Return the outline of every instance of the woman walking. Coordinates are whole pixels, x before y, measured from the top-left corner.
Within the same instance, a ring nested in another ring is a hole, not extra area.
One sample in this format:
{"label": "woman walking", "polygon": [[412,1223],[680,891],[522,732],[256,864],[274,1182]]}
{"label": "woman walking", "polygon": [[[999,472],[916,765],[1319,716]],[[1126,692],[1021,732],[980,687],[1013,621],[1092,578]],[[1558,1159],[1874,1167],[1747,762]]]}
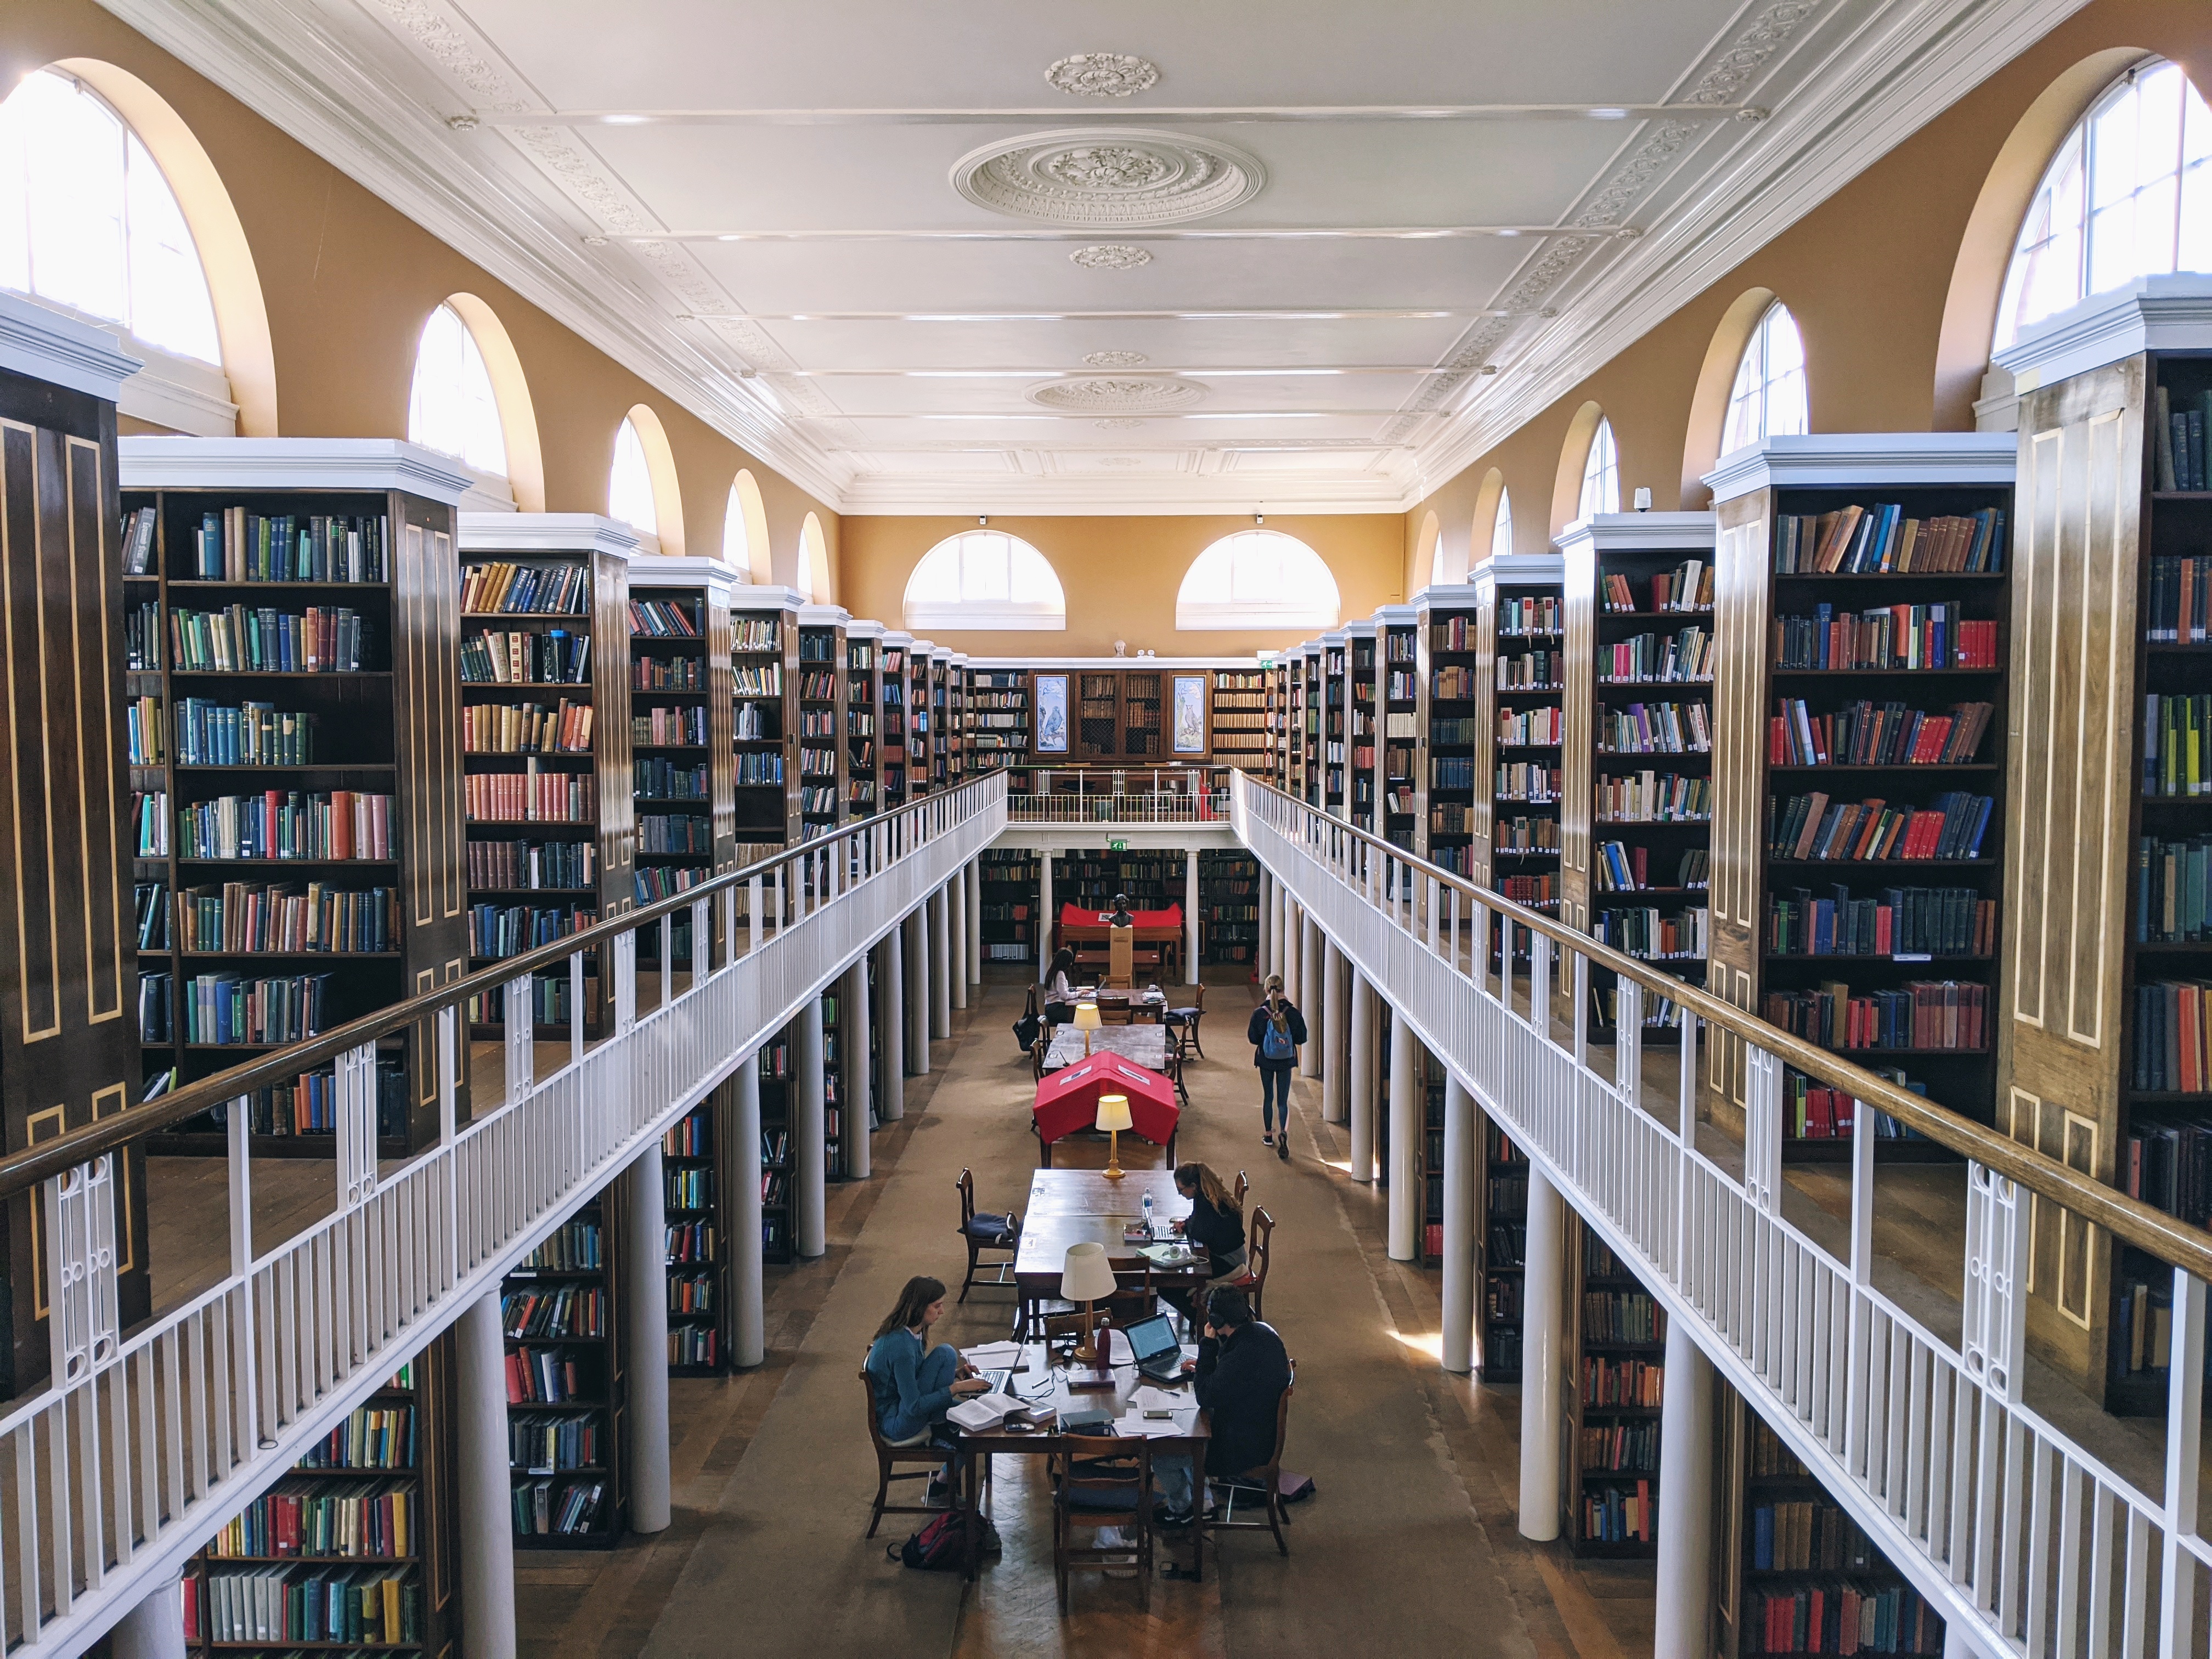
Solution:
{"label": "woman walking", "polygon": [[[1281,975],[1270,974],[1265,981],[1266,1000],[1255,1009],[1248,1027],[1248,1040],[1255,1048],[1255,1063],[1262,1082],[1263,1145],[1275,1148],[1280,1159],[1288,1160],[1288,1112],[1291,1083],[1298,1047],[1307,1042],[1308,1030],[1302,1015],[1284,994]],[[1275,1125],[1279,1105],[1280,1131]]]}

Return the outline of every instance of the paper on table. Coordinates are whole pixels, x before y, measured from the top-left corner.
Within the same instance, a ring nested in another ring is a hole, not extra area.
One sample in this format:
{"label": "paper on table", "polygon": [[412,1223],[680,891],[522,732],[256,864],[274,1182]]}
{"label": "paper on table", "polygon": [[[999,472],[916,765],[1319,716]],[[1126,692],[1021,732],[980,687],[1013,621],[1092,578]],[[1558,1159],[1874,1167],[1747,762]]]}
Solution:
{"label": "paper on table", "polygon": [[1121,1437],[1188,1437],[1194,1425],[1194,1413],[1177,1411],[1172,1418],[1163,1419],[1148,1419],[1139,1412],[1126,1415],[1115,1424],[1115,1433]]}
{"label": "paper on table", "polygon": [[1138,1410],[1187,1408],[1191,1403],[1188,1395],[1180,1392],[1171,1392],[1148,1385],[1143,1385],[1135,1389],[1130,1397],[1129,1403],[1132,1408]]}
{"label": "paper on table", "polygon": [[1135,1364],[1135,1357],[1126,1333],[1115,1327],[1109,1327],[1106,1331],[1108,1355],[1104,1363],[1109,1365],[1127,1365]]}

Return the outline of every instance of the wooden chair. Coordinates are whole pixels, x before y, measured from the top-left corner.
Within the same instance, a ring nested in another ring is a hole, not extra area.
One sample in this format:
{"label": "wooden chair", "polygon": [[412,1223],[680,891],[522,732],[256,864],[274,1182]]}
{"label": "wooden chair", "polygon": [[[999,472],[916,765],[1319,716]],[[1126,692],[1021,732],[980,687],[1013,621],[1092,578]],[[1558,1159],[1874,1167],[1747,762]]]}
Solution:
{"label": "wooden chair", "polygon": [[[1140,1610],[1149,1612],[1149,1588],[1153,1571],[1152,1443],[1116,1438],[1085,1438],[1070,1436],[1053,1459],[1054,1565],[1060,1613],[1067,1613],[1069,1575],[1073,1570],[1135,1567]],[[1098,1548],[1094,1529],[1108,1526],[1121,1527],[1133,1540],[1116,1549]],[[1091,1546],[1078,1546],[1074,1534],[1079,1527],[1094,1528]],[[1072,1500],[1079,1492],[1093,1494],[1093,1503],[1079,1506]]]}
{"label": "wooden chair", "polygon": [[[1288,1556],[1287,1543],[1282,1530],[1291,1519],[1280,1493],[1280,1468],[1286,1441],[1288,1413],[1295,1387],[1296,1359],[1290,1359],[1291,1379],[1279,1397],[1277,1428],[1272,1452],[1266,1463],[1234,1477],[1212,1482],[1222,1504],[1213,1517],[1200,1516],[1199,1523],[1206,1534],[1261,1529],[1272,1531],[1280,1553]],[[1237,1520],[1234,1510],[1240,1497],[1249,1505],[1255,1498],[1264,1501],[1265,1519]]]}
{"label": "wooden chair", "polygon": [[1165,1008],[1163,1013],[1163,1024],[1173,1033],[1176,1048],[1204,1058],[1199,1041],[1199,1025],[1203,1014],[1204,985],[1199,984],[1188,988],[1192,1001],[1187,1006]]}
{"label": "wooden chair", "polygon": [[1249,1218],[1247,1229],[1247,1261],[1244,1272],[1223,1282],[1224,1287],[1243,1291],[1250,1300],[1255,1318],[1264,1319],[1263,1296],[1272,1252],[1272,1234],[1275,1222],[1265,1207],[1255,1207]]}
{"label": "wooden chair", "polygon": [[[902,1442],[887,1441],[882,1433],[872,1382],[865,1367],[858,1374],[863,1390],[868,1434],[878,1463],[878,1487],[873,1501],[872,1521],[866,1536],[873,1538],[885,1514],[939,1514],[956,1507],[950,1496],[951,1453],[944,1447],[931,1444],[931,1430],[926,1427],[918,1437]],[[939,1504],[897,1505],[886,1502],[892,1482],[927,1479],[942,1470],[947,1479],[948,1501]],[[896,1467],[903,1464],[927,1466],[902,1472]]]}
{"label": "wooden chair", "polygon": [[[967,1248],[968,1265],[958,1301],[963,1304],[969,1289],[977,1285],[1012,1287],[1014,1253],[1018,1248],[1019,1220],[1018,1216],[980,1214],[976,1212],[972,1171],[963,1168],[956,1183],[960,1197],[961,1215],[959,1232]],[[978,1279],[979,1267],[988,1266],[993,1269],[992,1276]],[[986,1250],[1002,1259],[986,1262],[981,1259]]]}
{"label": "wooden chair", "polygon": [[1237,1174],[1234,1188],[1234,1195],[1238,1209],[1242,1211],[1249,1187],[1249,1176],[1246,1171],[1239,1170]]}

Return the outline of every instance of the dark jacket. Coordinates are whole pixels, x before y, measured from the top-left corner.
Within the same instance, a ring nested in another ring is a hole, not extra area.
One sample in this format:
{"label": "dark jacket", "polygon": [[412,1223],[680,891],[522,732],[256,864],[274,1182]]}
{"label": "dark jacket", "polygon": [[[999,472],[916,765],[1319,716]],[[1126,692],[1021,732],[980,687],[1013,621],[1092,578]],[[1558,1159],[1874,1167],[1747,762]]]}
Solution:
{"label": "dark jacket", "polygon": [[1201,1189],[1192,1200],[1193,1208],[1184,1224],[1184,1237],[1194,1244],[1204,1247],[1215,1262],[1215,1272],[1219,1273],[1219,1259],[1235,1255],[1245,1243],[1243,1221],[1238,1213],[1215,1209]]}
{"label": "dark jacket", "polygon": [[[1248,1025],[1248,1042],[1254,1046],[1255,1067],[1272,1065],[1287,1067],[1295,1063],[1292,1058],[1273,1062],[1263,1058],[1261,1047],[1266,1026],[1269,1018],[1268,1006],[1264,1000],[1255,1011]],[[1281,1005],[1294,1046],[1303,1046],[1308,1040],[1308,1028],[1299,1011],[1286,997]]]}
{"label": "dark jacket", "polygon": [[1235,1476],[1267,1462],[1273,1452],[1278,1403],[1291,1378],[1285,1344],[1270,1326],[1255,1321],[1224,1341],[1209,1338],[1201,1340],[1194,1378],[1198,1402],[1211,1412],[1211,1433],[1206,1460],[1207,1474],[1216,1476]]}

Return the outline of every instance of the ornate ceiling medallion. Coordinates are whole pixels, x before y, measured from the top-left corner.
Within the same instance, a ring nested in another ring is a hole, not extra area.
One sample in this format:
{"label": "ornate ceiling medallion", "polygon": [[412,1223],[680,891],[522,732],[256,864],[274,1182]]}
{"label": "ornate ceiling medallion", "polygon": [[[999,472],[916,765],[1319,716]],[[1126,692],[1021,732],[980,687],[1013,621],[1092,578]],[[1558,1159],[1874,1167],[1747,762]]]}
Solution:
{"label": "ornate ceiling medallion", "polygon": [[1137,268],[1152,262],[1152,255],[1146,248],[1124,244],[1105,244],[1075,248],[1069,255],[1071,262],[1086,270],[1126,270]]}
{"label": "ornate ceiling medallion", "polygon": [[1102,418],[1093,422],[1094,426],[1102,429],[1116,430],[1133,429],[1143,427],[1146,423],[1143,420],[1133,418]]}
{"label": "ornate ceiling medallion", "polygon": [[1044,73],[1048,83],[1071,95],[1097,97],[1126,97],[1155,86],[1161,76],[1156,64],[1133,55],[1100,52],[1074,54],[1054,62]]}
{"label": "ornate ceiling medallion", "polygon": [[1132,350],[1111,349],[1091,352],[1083,359],[1086,364],[1097,368],[1123,368],[1139,366],[1149,361],[1146,354]]}
{"label": "ornate ceiling medallion", "polygon": [[1050,381],[1032,388],[1028,394],[1030,400],[1043,407],[1068,411],[1125,414],[1177,410],[1202,399],[1206,389],[1195,382],[1171,377],[1086,376],[1082,378]]}
{"label": "ornate ceiling medallion", "polygon": [[1037,133],[981,148],[960,158],[951,170],[953,186],[966,200],[1008,216],[1074,227],[1145,226],[1174,223],[1221,213],[1250,200],[1265,184],[1265,169],[1255,158],[1220,141],[1133,128],[1090,128]]}

